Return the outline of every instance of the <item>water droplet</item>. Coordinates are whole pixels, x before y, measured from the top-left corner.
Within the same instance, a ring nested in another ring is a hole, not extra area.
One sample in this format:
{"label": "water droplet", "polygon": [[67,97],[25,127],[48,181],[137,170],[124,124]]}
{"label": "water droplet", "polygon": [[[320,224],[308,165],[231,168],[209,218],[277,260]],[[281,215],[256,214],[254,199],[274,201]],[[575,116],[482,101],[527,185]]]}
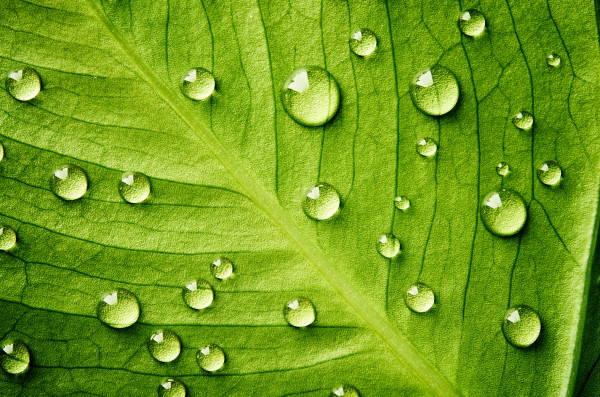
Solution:
{"label": "water droplet", "polygon": [[215,278],[222,280],[228,279],[233,273],[233,263],[228,258],[224,257],[220,257],[211,263],[211,272]]}
{"label": "water droplet", "polygon": [[497,174],[504,177],[509,175],[510,172],[510,168],[508,164],[504,162],[500,162],[496,167]]}
{"label": "water droplet", "polygon": [[413,311],[419,313],[424,313],[430,310],[433,306],[435,302],[435,296],[433,291],[428,285],[421,283],[416,283],[411,286],[407,291],[405,297],[405,302],[408,308]]}
{"label": "water droplet", "polygon": [[283,86],[282,97],[283,107],[290,117],[298,123],[305,126],[319,126],[324,124],[333,118],[338,109],[340,100],[340,94],[338,84],[332,75],[324,69],[314,66],[310,66],[297,69],[293,72]]}
{"label": "water droplet", "polygon": [[295,298],[287,303],[284,308],[284,316],[286,321],[291,325],[295,327],[306,327],[314,322],[316,315],[315,307],[309,299],[303,298]]}
{"label": "water droplet", "polygon": [[419,74],[413,82],[410,88],[410,95],[415,106],[421,111],[426,114],[434,116],[440,116],[449,112],[456,106],[459,96],[459,86],[455,76],[451,71],[444,67],[437,65],[430,69]]}
{"label": "water droplet", "polygon": [[340,205],[340,198],[338,193],[333,186],[326,183],[322,183],[314,186],[309,189],[303,202],[303,208],[306,215],[315,220],[326,220],[331,218],[338,212]]}
{"label": "water droplet", "polygon": [[7,251],[11,249],[16,245],[17,237],[15,230],[9,226],[0,226],[0,251]]}
{"label": "water droplet", "polygon": [[527,306],[519,306],[510,309],[506,312],[502,328],[505,337],[508,342],[515,347],[523,348],[531,346],[539,337],[541,330],[541,321],[539,316],[535,310]]}
{"label": "water droplet", "polygon": [[523,227],[527,218],[527,209],[525,203],[520,195],[513,190],[501,189],[503,190],[490,192],[483,198],[481,206],[481,219],[488,230],[492,233],[498,236],[511,236],[519,232]]}
{"label": "water droplet", "polygon": [[515,115],[513,119],[513,123],[518,129],[525,130],[530,130],[532,127],[534,122],[534,118],[532,114],[526,111],[522,111]]}
{"label": "water droplet", "polygon": [[547,64],[552,67],[557,68],[560,66],[561,62],[561,58],[558,54],[554,53],[552,53],[547,56]]}
{"label": "water droplet", "polygon": [[4,147],[2,143],[0,143],[0,161],[3,160],[5,151],[4,152]]}
{"label": "water droplet", "polygon": [[4,371],[13,375],[20,375],[25,373],[29,368],[31,358],[29,350],[27,346],[24,342],[16,340],[17,341],[5,341],[2,346],[2,350],[0,353],[0,364]]}
{"label": "water droplet", "polygon": [[211,72],[203,68],[196,68],[190,70],[183,79],[182,86],[182,91],[184,95],[193,100],[204,100],[210,97],[215,92],[215,79]]}
{"label": "water droplet", "polygon": [[355,31],[350,35],[349,44],[352,52],[358,56],[362,57],[366,57],[371,55],[376,49],[378,44],[376,35],[372,31],[368,29],[360,29]]}
{"label": "water droplet", "polygon": [[158,397],[186,397],[186,388],[183,382],[177,379],[172,379],[170,378],[163,381],[158,388]]}
{"label": "water droplet", "polygon": [[209,344],[200,349],[197,353],[197,361],[199,366],[204,370],[210,372],[214,372],[222,368],[225,362],[225,354],[222,348],[217,345],[213,344]]}
{"label": "water droplet", "polygon": [[181,344],[179,338],[175,332],[165,329],[161,329],[152,334],[148,342],[148,349],[153,358],[161,362],[170,362],[174,360],[179,356],[181,349]]}
{"label": "water droplet", "polygon": [[403,196],[399,196],[395,198],[394,204],[397,209],[404,211],[408,210],[410,208],[411,204],[410,200],[407,197]]}
{"label": "water droplet", "polygon": [[392,234],[382,234],[378,239],[376,246],[378,252],[383,256],[387,258],[394,258],[399,255],[401,248],[401,244],[397,237]]}
{"label": "water droplet", "polygon": [[51,183],[52,191],[60,198],[67,200],[75,200],[81,198],[86,193],[88,186],[88,181],[87,176],[83,169],[74,165],[65,165],[54,171]]}
{"label": "water droplet", "polygon": [[10,94],[16,99],[20,101],[28,101],[36,97],[39,93],[41,89],[41,79],[38,73],[34,69],[27,67],[22,69],[16,70],[10,72],[6,81],[6,87]]}
{"label": "water droplet", "polygon": [[151,191],[151,184],[149,179],[146,175],[139,173],[126,172],[122,176],[119,186],[119,191],[122,197],[126,202],[134,204],[136,203],[140,203],[148,199]]}
{"label": "water droplet", "polygon": [[117,290],[104,296],[99,302],[97,310],[97,314],[100,321],[113,328],[125,328],[131,326],[138,320],[140,312],[140,307],[137,297],[130,291],[123,289],[117,289]]}
{"label": "water droplet", "polygon": [[430,158],[436,155],[437,151],[437,144],[433,139],[429,138],[425,138],[420,140],[417,144],[417,152],[422,156],[428,158]]}
{"label": "water droplet", "polygon": [[214,297],[214,292],[212,286],[206,281],[202,279],[190,281],[183,289],[183,298],[185,302],[190,308],[198,310],[206,308],[212,304]]}
{"label": "water droplet", "polygon": [[332,394],[331,392],[331,397],[360,397],[360,395],[357,389],[351,386],[345,385],[341,386],[339,386],[333,389]]}
{"label": "water droplet", "polygon": [[556,162],[552,161],[547,161],[541,164],[537,170],[537,176],[540,182],[545,185],[553,187],[557,186],[560,182],[562,177],[562,170],[560,166]]}
{"label": "water droplet", "polygon": [[459,28],[461,32],[467,36],[472,37],[476,37],[481,35],[484,31],[486,26],[486,22],[485,17],[480,11],[474,9],[470,9],[462,13],[459,19]]}

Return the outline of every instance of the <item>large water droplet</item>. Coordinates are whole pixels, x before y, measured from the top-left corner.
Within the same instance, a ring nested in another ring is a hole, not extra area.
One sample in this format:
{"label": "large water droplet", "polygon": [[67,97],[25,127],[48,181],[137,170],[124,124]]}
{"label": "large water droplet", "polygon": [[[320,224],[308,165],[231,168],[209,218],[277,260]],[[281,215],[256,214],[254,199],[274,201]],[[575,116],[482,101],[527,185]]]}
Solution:
{"label": "large water droplet", "polygon": [[528,112],[523,110],[515,115],[513,119],[513,123],[518,129],[525,130],[530,130],[532,127],[534,122],[534,118],[532,114]]}
{"label": "large water droplet", "polygon": [[28,101],[36,97],[39,93],[41,89],[41,79],[38,73],[34,69],[27,67],[22,69],[16,70],[10,72],[6,81],[6,87],[10,94],[16,99],[20,101]]}
{"label": "large water droplet", "polygon": [[540,182],[545,185],[553,187],[557,186],[560,182],[562,177],[562,170],[560,166],[556,162],[552,161],[547,161],[541,164],[537,170],[537,176]]}
{"label": "large water droplet", "polygon": [[486,26],[486,22],[485,17],[480,11],[474,9],[470,9],[462,13],[459,19],[459,28],[461,32],[467,36],[474,37],[480,36],[484,31]]}
{"label": "large water droplet", "polygon": [[331,218],[338,212],[340,205],[340,198],[338,193],[334,187],[325,183],[321,183],[310,188],[303,202],[303,208],[306,215],[311,218],[317,220],[326,220]]}
{"label": "large water droplet", "polygon": [[99,320],[111,327],[116,328],[125,328],[131,326],[138,320],[140,312],[140,307],[137,297],[130,291],[123,289],[117,289],[117,290],[104,296],[98,304],[97,313]]}
{"label": "large water droplet", "polygon": [[17,340],[15,341],[5,341],[2,345],[2,350],[0,353],[0,366],[8,373],[14,375],[20,375],[25,373],[29,368],[31,358],[29,350],[26,344],[21,341]]}
{"label": "large water droplet", "polygon": [[322,68],[314,66],[310,66],[297,69],[293,72],[283,86],[282,97],[283,106],[290,117],[298,123],[305,126],[319,126],[324,124],[333,118],[338,109],[340,100],[340,94],[338,84],[331,74]]}
{"label": "large water droplet", "polygon": [[122,197],[126,202],[133,203],[140,203],[148,199],[151,191],[151,184],[149,179],[145,174],[128,172],[123,174],[119,186],[119,191]]}
{"label": "large water droplet", "polygon": [[547,64],[552,67],[557,68],[560,66],[561,62],[561,58],[558,54],[554,53],[552,53],[547,56]]}
{"label": "large water droplet", "polygon": [[496,167],[497,174],[500,176],[504,177],[509,175],[510,171],[510,167],[507,163],[503,162],[500,162]]}
{"label": "large water droplet", "polygon": [[331,392],[331,397],[360,397],[360,395],[357,389],[351,386],[345,385],[341,386],[339,386],[333,389],[332,394]]}
{"label": "large water droplet", "polygon": [[535,310],[527,306],[519,306],[510,309],[506,312],[502,328],[506,340],[512,345],[516,347],[522,348],[531,346],[539,337],[541,330],[541,321],[539,316]]}
{"label": "large water droplet", "polygon": [[502,189],[503,190],[491,192],[484,197],[481,206],[481,219],[488,230],[492,233],[499,236],[511,236],[519,232],[523,227],[527,218],[527,209],[525,203],[520,195],[512,190]]}
{"label": "large water droplet", "polygon": [[212,304],[214,297],[214,292],[210,283],[202,279],[190,281],[183,289],[183,298],[185,302],[190,308],[198,310],[206,308]]}
{"label": "large water droplet", "polygon": [[7,251],[11,249],[16,245],[17,237],[15,230],[12,227],[4,225],[6,226],[0,226],[0,251]]}
{"label": "large water droplet", "polygon": [[405,297],[405,302],[407,307],[411,310],[418,313],[424,313],[430,310],[433,306],[435,302],[435,296],[433,291],[428,285],[421,283],[416,283],[411,286],[407,291]]}
{"label": "large water droplet", "polygon": [[148,349],[153,358],[161,362],[170,362],[174,360],[179,356],[181,349],[181,344],[179,338],[175,332],[167,329],[161,329],[152,334],[148,342]]}
{"label": "large water droplet", "polygon": [[233,273],[233,263],[227,258],[222,256],[212,262],[211,267],[211,272],[214,277],[218,279],[223,280],[228,279]]}
{"label": "large water droplet", "polygon": [[437,144],[434,139],[429,138],[425,138],[420,140],[417,144],[416,149],[417,147],[417,153],[426,158],[430,158],[436,155],[437,151]]}
{"label": "large water droplet", "polygon": [[369,29],[360,29],[355,31],[350,35],[349,44],[352,52],[358,56],[362,57],[366,57],[371,55],[376,50],[377,46],[377,38],[375,34]]}
{"label": "large water droplet", "polygon": [[404,211],[408,210],[410,208],[411,204],[410,200],[407,197],[403,196],[399,196],[395,198],[394,204],[397,209]]}
{"label": "large water droplet", "polygon": [[376,244],[377,251],[383,256],[387,258],[394,258],[399,255],[401,248],[401,244],[397,237],[392,234],[384,234],[379,237]]}
{"label": "large water droplet", "polygon": [[410,94],[413,102],[416,107],[423,112],[429,115],[438,116],[443,115],[449,112],[456,106],[459,96],[459,85],[453,73],[445,67],[438,65],[418,75],[413,82],[410,88]]}
{"label": "large water droplet", "polygon": [[197,353],[197,361],[199,366],[204,370],[210,372],[214,372],[222,368],[225,362],[225,354],[222,348],[217,345],[213,344],[209,344],[200,349]]}
{"label": "large water droplet", "polygon": [[316,311],[312,302],[308,299],[299,297],[292,300],[287,303],[284,308],[284,318],[289,324],[295,327],[306,327],[314,322],[316,315]]}
{"label": "large water droplet", "polygon": [[88,182],[87,176],[83,169],[74,165],[65,165],[54,171],[51,182],[52,191],[59,197],[65,200],[75,200],[80,198],[87,192]]}
{"label": "large water droplet", "polygon": [[177,379],[170,378],[163,380],[158,388],[158,397],[186,397],[186,388],[183,382]]}
{"label": "large water droplet", "polygon": [[184,95],[193,100],[204,100],[210,97],[215,92],[215,79],[211,72],[203,68],[196,68],[189,71],[184,78],[182,84],[182,91]]}

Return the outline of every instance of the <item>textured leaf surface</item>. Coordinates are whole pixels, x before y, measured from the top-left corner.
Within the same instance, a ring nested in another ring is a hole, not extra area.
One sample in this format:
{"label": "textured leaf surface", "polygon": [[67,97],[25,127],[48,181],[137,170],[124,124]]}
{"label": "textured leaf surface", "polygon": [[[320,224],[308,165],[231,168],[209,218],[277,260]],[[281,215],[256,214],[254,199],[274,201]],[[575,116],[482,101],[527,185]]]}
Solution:
{"label": "textured leaf surface", "polygon": [[[24,378],[0,377],[0,395],[152,395],[165,375],[184,380],[190,396],[327,395],[337,384],[354,384],[363,396],[406,395],[563,395],[574,391],[596,219],[600,149],[598,142],[600,58],[595,8],[591,0],[482,1],[478,3],[447,1],[193,1],[170,2],[0,0],[0,72],[30,65],[42,75],[43,91],[29,103],[16,102],[6,91],[0,92],[0,133],[7,153],[0,164],[0,220],[18,230],[18,248],[0,256],[0,335],[24,340],[32,350],[33,368]],[[326,127],[309,129],[296,124],[283,112],[278,91],[292,70],[303,65],[320,65],[334,75],[342,90],[341,111]],[[438,63],[455,72],[462,91],[457,110],[438,119],[423,115],[411,103],[407,87],[417,72]],[[486,231],[477,212],[482,195],[502,186],[520,192],[529,207],[529,219],[521,235],[499,239]],[[96,319],[96,305],[103,293],[121,287],[135,292],[142,305],[141,321],[126,330],[110,330]],[[535,307],[543,321],[543,335],[532,348],[520,351],[506,344],[500,327],[505,310],[516,303]],[[300,203],[307,188],[319,180],[333,184],[342,195],[343,209],[335,220],[316,224],[303,215]],[[90,190],[80,201],[64,203],[48,189],[53,169],[68,162],[83,167],[90,178]],[[149,356],[145,341],[155,329],[167,327],[178,333],[185,349],[174,363],[160,365]],[[192,66],[213,71],[218,93],[207,103],[192,102],[183,97],[178,84]],[[116,187],[123,171],[141,171],[153,180],[153,197],[146,205],[123,204]],[[217,292],[213,307],[193,313],[181,300],[181,286],[196,276],[210,280]],[[283,320],[283,304],[297,296],[308,296],[317,307],[317,322],[305,330],[292,329]],[[407,287],[417,280],[432,286],[438,303],[427,315],[412,314],[402,302]],[[488,17],[488,33],[476,40],[460,36],[456,22],[461,9],[478,8]],[[376,57],[356,59],[348,49],[348,33],[363,26],[376,33],[380,43]],[[207,343],[218,343],[227,353],[226,368],[212,376],[199,370],[194,353]],[[555,160],[564,168],[564,183],[552,190],[538,183],[534,169],[545,160]],[[378,235],[392,232],[402,240],[402,256],[386,261],[374,250]],[[227,255],[236,265],[236,277],[223,283],[211,278],[209,265],[217,255]],[[441,146],[435,160],[425,160],[414,152],[417,140],[433,137]],[[523,108],[536,116],[533,133],[516,130],[510,119]],[[393,200],[397,194],[409,196],[414,206],[404,214],[394,209]],[[501,160],[510,163],[513,174],[501,181],[494,168]],[[562,66],[554,70],[545,63],[550,52],[561,54]],[[591,348],[581,363],[588,372],[596,359]]]}

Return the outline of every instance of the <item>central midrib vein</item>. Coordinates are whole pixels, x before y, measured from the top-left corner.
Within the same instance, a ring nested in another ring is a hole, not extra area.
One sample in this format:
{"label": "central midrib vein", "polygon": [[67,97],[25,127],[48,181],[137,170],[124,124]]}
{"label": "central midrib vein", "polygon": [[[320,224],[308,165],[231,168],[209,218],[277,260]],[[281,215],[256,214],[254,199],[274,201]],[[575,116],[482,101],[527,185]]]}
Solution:
{"label": "central midrib vein", "polygon": [[392,353],[426,386],[434,393],[441,396],[462,395],[449,380],[417,350],[413,344],[402,334],[398,332],[386,318],[382,316],[361,296],[347,279],[333,270],[321,249],[298,229],[283,209],[277,199],[264,188],[251,173],[244,168],[241,164],[221,143],[210,129],[198,118],[178,95],[173,93],[151,69],[107,17],[101,7],[93,0],[86,0],[93,12],[126,55],[131,58],[140,75],[190,128],[196,137],[200,139],[235,180],[243,191],[282,231],[299,249],[307,260],[315,266],[331,286],[354,311],[357,315],[389,348]]}

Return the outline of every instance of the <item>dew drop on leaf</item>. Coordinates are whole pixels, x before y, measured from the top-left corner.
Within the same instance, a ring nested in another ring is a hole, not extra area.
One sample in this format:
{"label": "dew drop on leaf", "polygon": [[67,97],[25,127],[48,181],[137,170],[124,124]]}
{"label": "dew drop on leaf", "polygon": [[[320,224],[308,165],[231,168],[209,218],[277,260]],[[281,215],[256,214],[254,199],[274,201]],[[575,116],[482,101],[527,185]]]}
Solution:
{"label": "dew drop on leaf", "polygon": [[4,157],[4,147],[2,143],[0,143],[0,161],[2,161]]}
{"label": "dew drop on leaf", "polygon": [[190,69],[183,79],[182,84],[182,91],[184,95],[193,100],[204,100],[210,97],[215,92],[215,79],[211,72],[203,68]]}
{"label": "dew drop on leaf", "polygon": [[186,388],[183,382],[177,379],[168,378],[162,381],[158,388],[158,397],[186,397]]}
{"label": "dew drop on leaf", "polygon": [[9,374],[14,375],[20,375],[25,373],[29,368],[31,358],[29,350],[27,346],[24,342],[17,340],[13,341],[4,341],[2,345],[2,350],[0,353],[0,364],[3,370]]}
{"label": "dew drop on leaf", "polygon": [[540,182],[545,185],[552,187],[556,186],[560,183],[562,176],[562,170],[560,166],[556,162],[552,161],[546,161],[538,167],[537,172],[537,176]]}
{"label": "dew drop on leaf", "polygon": [[58,197],[69,201],[79,199],[86,193],[88,186],[88,181],[87,176],[83,169],[74,165],[64,165],[54,171],[51,182],[51,186],[52,190]]}
{"label": "dew drop on leaf", "polygon": [[503,162],[500,162],[496,167],[496,171],[498,175],[504,177],[509,175],[510,173],[510,167],[507,163]]}
{"label": "dew drop on leaf", "polygon": [[341,386],[339,386],[333,389],[330,395],[330,397],[360,397],[360,395],[357,389],[351,386],[345,385]]}
{"label": "dew drop on leaf", "polygon": [[38,73],[34,69],[27,67],[9,72],[6,82],[6,87],[10,94],[16,99],[20,101],[28,101],[36,97],[39,93],[41,89],[41,79]]}
{"label": "dew drop on leaf", "polygon": [[375,34],[371,30],[367,29],[359,29],[351,33],[349,41],[350,48],[355,55],[362,57],[367,57],[373,54],[377,47],[378,42]]}
{"label": "dew drop on leaf", "polygon": [[294,70],[285,83],[281,95],[283,107],[289,116],[298,123],[305,126],[319,126],[324,124],[333,118],[338,109],[340,101],[340,93],[338,84],[332,75],[324,69],[314,66],[310,66]]}
{"label": "dew drop on leaf", "polygon": [[284,308],[284,318],[292,327],[306,327],[314,322],[316,315],[316,311],[312,302],[308,299],[299,297],[289,301]]}
{"label": "dew drop on leaf", "polygon": [[502,328],[505,337],[508,342],[515,347],[522,348],[531,346],[539,337],[541,330],[541,321],[537,312],[533,309],[527,306],[519,306],[510,309],[506,312]]}
{"label": "dew drop on leaf", "polygon": [[436,155],[437,151],[437,143],[433,139],[429,138],[425,138],[420,140],[417,144],[416,149],[417,147],[417,153],[426,158],[430,158]]}
{"label": "dew drop on leaf", "polygon": [[560,66],[561,62],[561,58],[558,54],[554,53],[552,53],[547,56],[547,64],[552,67],[557,68]]}
{"label": "dew drop on leaf", "polygon": [[212,304],[214,297],[214,292],[210,283],[202,279],[197,279],[186,284],[182,291],[183,298],[185,302],[190,308],[198,310],[206,308]]}
{"label": "dew drop on leaf", "polygon": [[532,114],[529,112],[523,110],[516,114],[513,119],[513,123],[518,129],[525,130],[530,130],[532,127],[534,122],[534,118]]}
{"label": "dew drop on leaf", "polygon": [[131,292],[125,289],[118,289],[106,295],[99,302],[97,310],[97,314],[100,321],[113,328],[125,328],[131,326],[138,320],[140,312],[140,307],[137,297]]}
{"label": "dew drop on leaf", "polygon": [[218,279],[223,280],[228,279],[233,273],[233,263],[227,258],[222,256],[214,260],[211,264],[211,272],[214,277]]}
{"label": "dew drop on leaf", "polygon": [[307,216],[315,220],[326,220],[332,218],[339,211],[340,205],[340,196],[334,187],[326,183],[321,183],[311,187],[306,194],[303,203],[303,210]]}
{"label": "dew drop on leaf", "polygon": [[488,231],[498,236],[511,236],[519,232],[523,227],[527,218],[527,209],[525,203],[520,195],[514,191],[506,189],[499,190],[488,193],[483,199],[481,205],[481,218]]}
{"label": "dew drop on leaf", "polygon": [[197,361],[199,366],[204,370],[210,372],[214,372],[222,368],[225,362],[225,354],[222,348],[217,345],[213,344],[209,344],[200,349],[197,353]]}
{"label": "dew drop on leaf", "polygon": [[411,205],[410,199],[404,196],[399,196],[395,198],[394,203],[395,207],[399,210],[405,211],[409,209]]}
{"label": "dew drop on leaf", "polygon": [[134,204],[136,203],[140,203],[148,199],[151,191],[151,184],[149,179],[146,175],[139,173],[126,172],[122,176],[119,185],[119,191],[121,196],[126,202]]}
{"label": "dew drop on leaf", "polygon": [[413,104],[421,111],[426,114],[434,116],[440,116],[449,112],[456,106],[459,96],[459,85],[453,73],[445,67],[437,65],[429,70],[418,74],[411,84],[410,93]]}
{"label": "dew drop on leaf", "polygon": [[421,283],[417,283],[410,286],[406,293],[405,298],[405,302],[407,307],[414,312],[419,313],[424,313],[430,310],[433,306],[435,302],[435,296],[433,291],[428,285]]}
{"label": "dew drop on leaf", "polygon": [[459,22],[459,28],[462,33],[467,36],[471,37],[475,37],[479,36],[484,32],[486,25],[486,20],[484,15],[480,11],[473,9],[465,11],[460,15]]}
{"label": "dew drop on leaf", "polygon": [[176,359],[179,355],[181,351],[181,345],[180,340],[176,333],[167,329],[161,329],[152,334],[148,342],[148,349],[153,358],[160,362],[170,362]]}
{"label": "dew drop on leaf", "polygon": [[12,249],[16,245],[17,237],[15,230],[12,227],[4,225],[6,226],[0,226],[0,251],[6,251]]}
{"label": "dew drop on leaf", "polygon": [[397,237],[392,234],[388,234],[379,235],[376,245],[377,250],[383,257],[388,258],[394,258],[400,254],[401,246],[400,242]]}

